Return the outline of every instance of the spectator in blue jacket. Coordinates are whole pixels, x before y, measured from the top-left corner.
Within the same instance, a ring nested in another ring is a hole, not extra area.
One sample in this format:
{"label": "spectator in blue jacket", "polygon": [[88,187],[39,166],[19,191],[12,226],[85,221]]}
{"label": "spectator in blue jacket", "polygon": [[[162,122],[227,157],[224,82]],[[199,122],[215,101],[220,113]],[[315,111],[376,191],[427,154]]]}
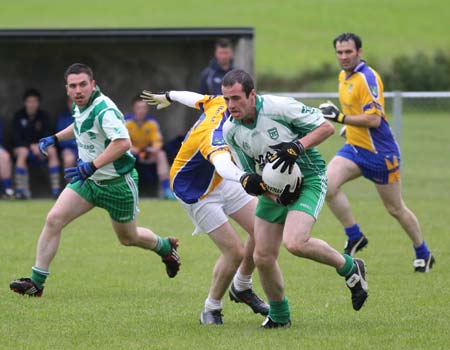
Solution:
{"label": "spectator in blue jacket", "polygon": [[235,68],[233,61],[234,50],[231,41],[223,37],[216,42],[215,47],[214,58],[210,61],[210,65],[203,70],[201,74],[200,93],[208,95],[222,95],[221,86],[222,80],[225,74]]}
{"label": "spectator in blue jacket", "polygon": [[0,119],[0,176],[2,192],[2,197],[6,199],[10,199],[14,197],[14,191],[12,186],[12,182],[11,178],[12,170],[11,158],[9,153],[3,146],[3,123]]}
{"label": "spectator in blue jacket", "polygon": [[[49,123],[49,119],[47,113],[40,109],[41,97],[40,92],[35,89],[30,89],[25,92],[23,100],[24,104],[23,108],[16,113],[13,119],[13,132],[14,154],[16,158],[16,168],[15,172],[16,188],[16,197],[19,199],[25,199],[30,198],[28,174],[28,162],[40,165],[47,162],[40,152],[38,144],[40,139],[51,134]],[[60,194],[60,165],[56,149],[53,146],[48,149],[48,164],[52,193],[55,198]]]}
{"label": "spectator in blue jacket", "polygon": [[[64,169],[75,166],[78,156],[77,144],[75,139],[64,141],[58,142],[58,149],[60,153],[62,160]],[[73,123],[72,108],[73,104],[71,100],[67,98],[67,109],[57,117],[56,124],[56,133],[64,129]]]}

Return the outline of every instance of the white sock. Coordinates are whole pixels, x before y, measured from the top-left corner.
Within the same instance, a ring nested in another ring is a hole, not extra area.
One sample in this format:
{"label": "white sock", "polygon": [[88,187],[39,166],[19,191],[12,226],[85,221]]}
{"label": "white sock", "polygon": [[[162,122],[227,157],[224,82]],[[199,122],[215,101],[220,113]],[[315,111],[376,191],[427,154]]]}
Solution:
{"label": "white sock", "polygon": [[222,310],[222,302],[221,300],[217,300],[212,298],[208,295],[208,297],[205,301],[204,307],[204,311]]}
{"label": "white sock", "polygon": [[252,275],[244,275],[240,273],[240,270],[238,270],[235,275],[233,279],[233,284],[236,290],[239,291],[247,290],[252,288]]}

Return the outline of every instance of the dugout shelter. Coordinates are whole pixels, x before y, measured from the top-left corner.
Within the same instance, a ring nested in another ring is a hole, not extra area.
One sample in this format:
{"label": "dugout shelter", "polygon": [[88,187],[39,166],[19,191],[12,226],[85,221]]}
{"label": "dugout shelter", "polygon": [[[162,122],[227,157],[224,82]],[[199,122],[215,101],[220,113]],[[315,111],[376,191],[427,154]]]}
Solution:
{"label": "dugout shelter", "polygon": [[[253,73],[254,68],[254,28],[155,28],[151,29],[46,29],[0,30],[0,114],[5,126],[5,144],[8,149],[11,145],[10,128],[12,116],[22,105],[23,92],[28,88],[37,88],[42,94],[42,108],[48,112],[53,121],[66,108],[63,72],[71,63],[78,62],[86,63],[93,68],[95,78],[103,92],[114,100],[124,113],[130,112],[132,98],[145,88],[153,91],[178,90],[188,90],[197,91],[199,87],[201,70],[206,67],[213,56],[215,40],[224,37],[229,38],[235,46],[235,61],[236,65]],[[166,140],[185,133],[198,117],[199,112],[176,104],[165,110],[152,111],[159,121]]]}

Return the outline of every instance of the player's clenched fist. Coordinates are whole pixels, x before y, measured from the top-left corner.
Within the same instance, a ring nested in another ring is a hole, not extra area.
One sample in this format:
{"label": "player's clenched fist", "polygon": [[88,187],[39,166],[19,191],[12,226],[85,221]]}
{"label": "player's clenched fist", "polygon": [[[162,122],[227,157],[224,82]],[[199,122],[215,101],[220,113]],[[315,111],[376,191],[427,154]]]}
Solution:
{"label": "player's clenched fist", "polygon": [[261,195],[267,190],[267,186],[266,185],[263,181],[261,175],[255,174],[251,174],[245,173],[247,174],[242,175],[240,179],[241,184],[246,192],[251,195],[253,195],[257,196]]}
{"label": "player's clenched fist", "polygon": [[39,139],[39,143],[38,145],[40,153],[46,157],[48,157],[48,153],[46,149],[49,147],[58,143],[57,137],[54,135],[52,136],[47,137]]}
{"label": "player's clenched fist", "polygon": [[97,169],[93,162],[84,162],[80,160],[77,164],[77,166],[64,169],[65,174],[64,178],[67,179],[72,179],[70,183],[74,183],[80,180],[83,182],[92,175],[94,174],[94,173]]}
{"label": "player's clenched fist", "polygon": [[324,117],[335,122],[343,124],[345,120],[345,115],[339,110],[337,106],[336,106],[330,101],[325,102],[327,103],[322,103],[319,107]]}

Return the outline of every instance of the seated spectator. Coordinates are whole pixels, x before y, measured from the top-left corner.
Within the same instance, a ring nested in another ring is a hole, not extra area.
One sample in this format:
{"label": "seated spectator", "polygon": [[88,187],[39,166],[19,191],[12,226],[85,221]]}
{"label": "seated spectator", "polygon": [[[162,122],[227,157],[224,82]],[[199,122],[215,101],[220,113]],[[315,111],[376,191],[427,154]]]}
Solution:
{"label": "seated spectator", "polygon": [[[14,154],[16,158],[15,181],[16,179],[16,197],[19,199],[27,199],[30,197],[28,173],[28,163],[40,165],[47,163],[47,159],[40,153],[38,145],[39,139],[52,134],[49,127],[49,119],[47,113],[40,109],[41,97],[40,92],[34,89],[30,89],[25,92],[23,101],[25,106],[17,112],[13,119],[13,138]],[[48,149],[48,165],[52,194],[56,198],[60,192],[60,165],[56,149],[53,146]]]}
{"label": "seated spectator", "polygon": [[9,153],[3,146],[3,123],[0,119],[0,177],[2,188],[1,186],[2,192],[2,197],[6,199],[12,199],[14,196],[14,191],[12,187],[12,182],[11,178],[12,170],[11,158]]}
{"label": "seated spectator", "polygon": [[200,93],[208,95],[222,95],[221,86],[222,81],[225,74],[235,68],[233,61],[233,57],[234,53],[232,44],[230,40],[224,38],[218,40],[215,45],[214,58],[210,62],[209,66],[204,69],[201,74]]}
{"label": "seated spectator", "polygon": [[[78,151],[76,141],[75,139],[71,139],[73,140],[60,141],[57,146],[61,156],[63,163],[63,168],[65,169],[70,167],[74,167],[78,158]],[[62,113],[57,117],[56,124],[56,133],[64,129],[73,123],[74,120],[72,116],[72,102],[68,97],[67,102],[67,110]]]}
{"label": "seated spectator", "polygon": [[148,105],[137,96],[133,99],[132,106],[132,113],[126,116],[126,126],[129,132],[132,145],[130,152],[136,157],[136,168],[139,174],[140,180],[145,180],[152,183],[152,166],[156,165],[156,170],[162,190],[162,194],[165,199],[176,199],[170,188],[169,175],[169,167],[166,152],[162,149],[163,145],[163,141],[158,122],[152,117],[148,115]]}

